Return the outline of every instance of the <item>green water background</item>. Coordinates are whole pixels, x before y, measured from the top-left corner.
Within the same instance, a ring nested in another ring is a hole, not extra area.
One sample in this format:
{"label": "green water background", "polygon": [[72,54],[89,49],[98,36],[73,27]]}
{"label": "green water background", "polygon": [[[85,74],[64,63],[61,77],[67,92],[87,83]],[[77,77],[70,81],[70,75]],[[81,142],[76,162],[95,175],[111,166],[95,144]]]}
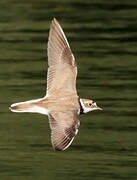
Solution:
{"label": "green water background", "polygon": [[[85,0],[28,0],[1,0],[0,3],[0,180],[78,180],[135,180],[137,179],[137,0]],[[22,114],[12,113],[8,111],[9,105],[13,103],[43,97],[46,91],[47,55],[46,50],[50,23],[53,17],[57,18],[62,26],[66,34],[77,62],[79,71],[77,82],[78,93],[80,97],[89,98],[93,99],[105,110],[100,112],[96,111],[79,117],[81,123],[80,130],[71,147],[66,152],[54,152],[51,146],[49,125],[47,116],[36,114]]]}

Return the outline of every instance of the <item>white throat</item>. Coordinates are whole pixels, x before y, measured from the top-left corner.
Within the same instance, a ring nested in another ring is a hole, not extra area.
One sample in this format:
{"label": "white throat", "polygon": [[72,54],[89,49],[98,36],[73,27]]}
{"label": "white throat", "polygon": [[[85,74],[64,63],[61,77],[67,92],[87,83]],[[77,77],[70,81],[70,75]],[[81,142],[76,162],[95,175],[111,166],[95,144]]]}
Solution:
{"label": "white throat", "polygon": [[80,100],[80,103],[82,107],[83,111],[83,113],[87,113],[91,111],[92,111],[92,109],[87,107],[86,108],[81,98]]}

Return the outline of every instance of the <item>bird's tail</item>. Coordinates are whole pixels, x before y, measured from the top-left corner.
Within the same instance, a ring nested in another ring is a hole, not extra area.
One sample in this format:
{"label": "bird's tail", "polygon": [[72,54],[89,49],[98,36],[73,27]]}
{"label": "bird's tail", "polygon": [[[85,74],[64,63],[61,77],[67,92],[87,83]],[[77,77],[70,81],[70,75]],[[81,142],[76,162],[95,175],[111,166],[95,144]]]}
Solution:
{"label": "bird's tail", "polygon": [[25,112],[38,113],[48,115],[48,109],[46,109],[45,105],[44,107],[45,103],[44,104],[40,102],[44,101],[44,103],[46,99],[47,98],[39,98],[41,99],[32,100],[24,102],[15,103],[10,106],[9,109],[10,110],[13,112]]}
{"label": "bird's tail", "polygon": [[35,103],[29,102],[18,102],[20,103],[15,103],[10,106],[9,109],[10,110],[13,112],[32,112],[32,110],[33,110],[35,105],[33,104]]}
{"label": "bird's tail", "polygon": [[38,103],[42,100],[40,99],[35,99],[37,100],[32,100],[23,102],[15,103],[10,106],[9,109],[10,110],[13,112],[36,112],[36,107],[37,109]]}

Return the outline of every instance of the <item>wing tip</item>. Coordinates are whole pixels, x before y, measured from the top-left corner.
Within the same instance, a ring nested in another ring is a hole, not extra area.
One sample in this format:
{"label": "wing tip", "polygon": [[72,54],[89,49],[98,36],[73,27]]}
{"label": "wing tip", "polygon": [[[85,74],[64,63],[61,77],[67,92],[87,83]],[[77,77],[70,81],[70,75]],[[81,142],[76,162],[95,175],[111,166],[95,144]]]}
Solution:
{"label": "wing tip", "polygon": [[57,18],[55,17],[54,16],[53,21],[57,21]]}
{"label": "wing tip", "polygon": [[52,20],[52,23],[59,24],[58,20],[56,20],[58,19],[54,17]]}
{"label": "wing tip", "polygon": [[69,142],[64,146],[61,145],[63,144],[56,145],[52,143],[52,144],[54,151],[64,151],[71,145],[73,141],[75,136],[69,141],[71,142]]}
{"label": "wing tip", "polygon": [[59,23],[57,19],[57,18],[54,17],[51,22],[51,26],[50,24],[51,29],[57,27],[61,28]]}

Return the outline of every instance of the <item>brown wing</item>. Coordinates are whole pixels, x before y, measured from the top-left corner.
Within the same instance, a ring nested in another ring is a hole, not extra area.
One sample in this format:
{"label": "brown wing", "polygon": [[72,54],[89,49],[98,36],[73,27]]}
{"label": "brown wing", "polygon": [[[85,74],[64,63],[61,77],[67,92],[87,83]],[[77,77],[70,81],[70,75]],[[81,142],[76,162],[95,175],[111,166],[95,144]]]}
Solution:
{"label": "brown wing", "polygon": [[55,91],[64,92],[68,91],[68,92],[77,94],[76,87],[77,67],[75,63],[75,60],[67,40],[63,31],[61,27],[55,18],[54,18],[51,24],[49,36],[48,47],[48,62],[49,66],[48,70],[47,87],[47,96],[54,94]]}
{"label": "brown wing", "polygon": [[78,128],[80,124],[79,120],[77,118],[77,114],[73,111],[69,111],[65,112],[52,112],[49,116],[50,125],[51,131],[51,139],[52,145],[55,150],[64,150],[68,148],[71,144],[74,138],[77,134],[78,132]]}

